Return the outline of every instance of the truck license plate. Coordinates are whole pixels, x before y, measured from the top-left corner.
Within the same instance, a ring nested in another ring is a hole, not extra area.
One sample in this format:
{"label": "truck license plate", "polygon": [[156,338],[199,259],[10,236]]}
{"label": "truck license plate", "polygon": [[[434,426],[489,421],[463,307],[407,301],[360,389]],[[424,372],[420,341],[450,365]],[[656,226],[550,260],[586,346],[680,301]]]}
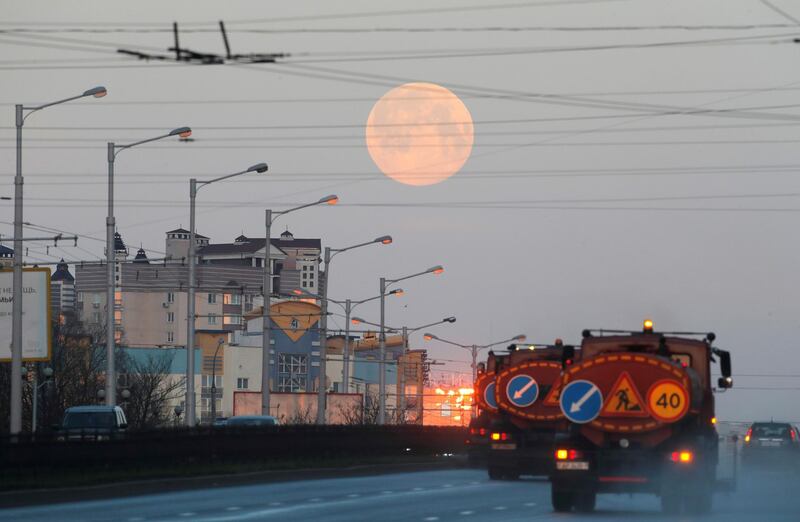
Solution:
{"label": "truck license plate", "polygon": [[494,450],[515,450],[518,448],[517,447],[516,443],[492,443],[491,445],[491,449]]}
{"label": "truck license plate", "polygon": [[576,462],[568,462],[560,461],[556,463],[557,470],[589,470],[589,463],[580,461]]}

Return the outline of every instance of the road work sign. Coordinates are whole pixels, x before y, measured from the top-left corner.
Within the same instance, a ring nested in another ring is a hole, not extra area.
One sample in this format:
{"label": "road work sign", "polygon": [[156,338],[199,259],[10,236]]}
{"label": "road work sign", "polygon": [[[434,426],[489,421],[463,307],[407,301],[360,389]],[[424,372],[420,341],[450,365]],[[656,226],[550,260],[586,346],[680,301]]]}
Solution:
{"label": "road work sign", "polygon": [[[52,330],[51,325],[50,294],[50,268],[30,268],[23,271],[22,322],[22,351],[23,361],[45,361],[50,359]],[[11,356],[13,293],[13,270],[3,268],[0,272],[0,361],[11,361]]]}
{"label": "road work sign", "polygon": [[615,383],[606,399],[604,407],[602,411],[603,416],[620,417],[630,416],[631,417],[647,417],[649,415],[644,405],[644,401],[635,386],[630,376],[627,372],[622,372]]}
{"label": "road work sign", "polygon": [[566,385],[561,392],[560,405],[562,411],[566,418],[575,423],[584,424],[592,421],[600,414],[603,404],[603,398],[602,393],[595,383],[584,380],[576,380]]}

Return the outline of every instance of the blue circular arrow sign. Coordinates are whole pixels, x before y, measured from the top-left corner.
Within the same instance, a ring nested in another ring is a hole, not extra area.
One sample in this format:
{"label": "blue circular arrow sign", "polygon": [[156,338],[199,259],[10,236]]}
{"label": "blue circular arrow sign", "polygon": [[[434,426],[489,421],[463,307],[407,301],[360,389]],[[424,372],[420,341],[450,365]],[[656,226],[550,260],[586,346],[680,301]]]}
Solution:
{"label": "blue circular arrow sign", "polygon": [[539,392],[539,387],[536,381],[532,376],[525,374],[521,374],[511,378],[506,386],[506,395],[509,401],[516,406],[522,408],[532,405],[537,399]]}
{"label": "blue circular arrow sign", "polygon": [[603,403],[603,398],[602,393],[595,383],[584,380],[577,380],[570,383],[563,388],[560,398],[560,406],[562,411],[566,418],[575,423],[581,424],[590,422],[599,416]]}
{"label": "blue circular arrow sign", "polygon": [[486,387],[484,391],[484,399],[487,404],[494,409],[497,409],[497,404],[495,396],[495,383],[491,381]]}

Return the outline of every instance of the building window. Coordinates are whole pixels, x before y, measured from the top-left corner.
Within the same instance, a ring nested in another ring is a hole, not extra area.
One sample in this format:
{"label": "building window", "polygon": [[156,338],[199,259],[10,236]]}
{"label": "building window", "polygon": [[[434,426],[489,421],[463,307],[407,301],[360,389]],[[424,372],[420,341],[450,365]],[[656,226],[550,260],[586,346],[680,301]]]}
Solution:
{"label": "building window", "polygon": [[314,281],[309,281],[309,286],[310,288],[314,288]]}
{"label": "building window", "polygon": [[208,321],[210,325],[214,325],[217,324],[217,315],[213,313],[209,313],[208,317]]}
{"label": "building window", "polygon": [[302,275],[302,279],[305,280],[307,279],[307,273],[304,272]]}
{"label": "building window", "polygon": [[243,324],[242,317],[239,315],[223,315],[223,324],[228,325],[239,325]]}
{"label": "building window", "polygon": [[167,315],[167,322],[169,323],[173,323],[174,321],[174,312],[168,312]]}
{"label": "building window", "polygon": [[[212,375],[208,374],[203,374],[201,378],[202,380],[202,388],[206,388],[209,390],[201,390],[202,393],[209,391],[212,385]],[[223,384],[222,380],[224,376],[218,375],[214,375],[215,388],[217,389],[218,395]]]}
{"label": "building window", "polygon": [[241,294],[223,294],[223,304],[230,305],[241,305]]}
{"label": "building window", "polygon": [[167,303],[174,303],[175,299],[175,294],[172,292],[168,292],[167,295]]}
{"label": "building window", "polygon": [[306,392],[308,367],[306,355],[279,354],[278,366],[279,372],[278,392]]}
{"label": "building window", "polygon": [[251,295],[246,295],[245,298],[244,311],[247,312],[252,311],[253,307],[253,296]]}
{"label": "building window", "polygon": [[98,324],[99,324],[101,319],[101,315],[100,312],[93,312],[92,318],[92,322]]}
{"label": "building window", "polygon": [[208,295],[208,303],[211,304],[215,304],[216,302],[216,294],[210,293]]}
{"label": "building window", "polygon": [[237,378],[237,389],[242,390],[244,390],[248,389],[249,385],[249,378]]}
{"label": "building window", "polygon": [[167,332],[167,342],[170,343],[174,342],[174,333],[172,332]]}

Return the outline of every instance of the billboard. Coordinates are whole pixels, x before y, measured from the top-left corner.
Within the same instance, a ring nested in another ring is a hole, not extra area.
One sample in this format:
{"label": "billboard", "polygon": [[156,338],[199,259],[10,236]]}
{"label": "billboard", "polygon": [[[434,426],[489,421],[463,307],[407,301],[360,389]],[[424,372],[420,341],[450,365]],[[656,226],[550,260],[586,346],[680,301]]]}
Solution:
{"label": "billboard", "polygon": [[[50,300],[50,281],[51,273],[49,268],[26,268],[23,272],[23,284],[22,349],[23,361],[42,361],[49,360],[51,355],[51,338],[52,334]],[[0,361],[11,361],[13,290],[13,271],[9,269],[0,270]]]}

